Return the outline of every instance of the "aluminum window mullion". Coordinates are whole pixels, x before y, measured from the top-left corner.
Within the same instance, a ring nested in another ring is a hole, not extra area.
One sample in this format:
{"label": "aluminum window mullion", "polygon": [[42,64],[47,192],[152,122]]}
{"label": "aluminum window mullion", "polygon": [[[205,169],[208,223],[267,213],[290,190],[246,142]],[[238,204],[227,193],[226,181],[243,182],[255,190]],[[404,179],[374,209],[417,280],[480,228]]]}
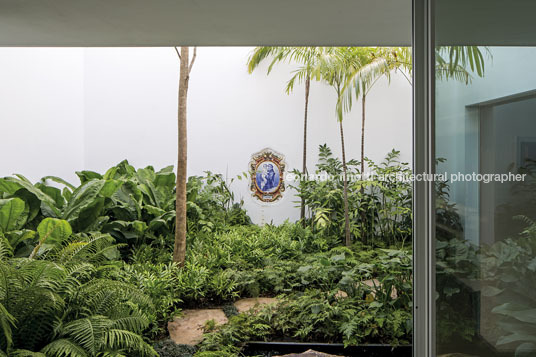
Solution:
{"label": "aluminum window mullion", "polygon": [[[434,357],[436,353],[435,332],[435,222],[434,184],[430,181],[414,181],[413,196],[413,345],[413,357]],[[434,134],[434,61],[433,0],[413,0],[413,150],[413,169],[415,174],[424,173],[433,174],[435,169]]]}

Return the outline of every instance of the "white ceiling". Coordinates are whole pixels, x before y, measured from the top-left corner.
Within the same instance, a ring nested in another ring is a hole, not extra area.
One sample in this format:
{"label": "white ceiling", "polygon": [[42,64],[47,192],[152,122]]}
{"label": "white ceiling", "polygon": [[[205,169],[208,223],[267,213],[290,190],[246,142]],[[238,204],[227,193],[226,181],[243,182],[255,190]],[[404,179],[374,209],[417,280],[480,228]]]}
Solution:
{"label": "white ceiling", "polygon": [[0,46],[156,46],[189,45],[411,45],[411,0],[0,0]]}

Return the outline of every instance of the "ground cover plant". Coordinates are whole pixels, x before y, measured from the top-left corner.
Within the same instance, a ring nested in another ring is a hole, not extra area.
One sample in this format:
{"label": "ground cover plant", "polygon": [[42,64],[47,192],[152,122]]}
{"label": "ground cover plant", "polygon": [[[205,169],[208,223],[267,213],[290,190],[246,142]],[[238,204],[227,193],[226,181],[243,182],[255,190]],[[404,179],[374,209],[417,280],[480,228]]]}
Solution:
{"label": "ground cover plant", "polygon": [[[187,184],[187,251],[183,267],[173,261],[175,222],[175,176],[172,166],[157,170],[151,167],[136,169],[125,160],[102,174],[90,171],[77,172],[81,184],[75,185],[57,177],[48,176],[34,184],[21,175],[0,178],[0,356],[104,356],[237,355],[247,340],[269,340],[336,342],[352,345],[366,343],[409,344],[411,340],[411,273],[410,228],[411,216],[409,187],[391,182],[356,183],[349,186],[353,223],[356,227],[352,246],[346,248],[340,220],[344,219],[343,188],[342,183],[302,182],[296,187],[310,215],[302,222],[259,226],[252,224],[241,203],[235,200],[228,180],[217,174],[190,177]],[[226,306],[239,298],[256,296],[277,297],[277,303],[256,313],[240,313],[228,307],[229,322],[221,327],[211,326],[198,348],[175,346],[167,339],[166,323],[187,308]],[[398,160],[394,150],[380,166],[368,161],[368,165],[384,172],[405,172],[409,168]],[[317,170],[340,172],[341,163],[323,145]],[[364,226],[367,236],[359,235]],[[367,221],[361,221],[363,211]]]}

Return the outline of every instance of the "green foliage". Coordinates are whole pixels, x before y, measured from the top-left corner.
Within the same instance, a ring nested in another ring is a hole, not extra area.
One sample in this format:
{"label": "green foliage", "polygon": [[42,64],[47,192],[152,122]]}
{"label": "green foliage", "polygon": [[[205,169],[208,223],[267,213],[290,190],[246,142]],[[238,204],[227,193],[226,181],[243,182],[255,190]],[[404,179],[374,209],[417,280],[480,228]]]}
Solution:
{"label": "green foliage", "polygon": [[140,335],[150,322],[142,310],[150,310],[152,306],[148,298],[132,286],[104,279],[98,279],[94,267],[87,263],[81,263],[67,268],[52,262],[26,259],[14,259],[7,262],[0,262],[0,305],[4,312],[0,321],[4,332],[4,338],[0,340],[0,349],[9,355],[17,355],[22,350],[44,353],[46,355],[97,356],[104,352],[127,353],[135,353],[141,356],[150,356],[155,355],[153,350]]}
{"label": "green foliage", "polygon": [[0,232],[6,232],[16,230],[22,228],[22,227],[26,221],[28,212],[25,205],[24,201],[16,197],[13,198],[0,200]]}
{"label": "green foliage", "polygon": [[[77,172],[81,185],[75,186],[59,178],[48,176],[34,185],[22,176],[0,179],[0,352],[10,356],[53,356],[156,355],[146,340],[164,337],[166,324],[184,308],[223,305],[231,322],[221,327],[210,323],[204,328],[209,334],[198,351],[164,341],[154,346],[163,355],[236,356],[243,342],[250,339],[279,339],[290,334],[296,340],[342,341],[348,344],[367,342],[405,343],[409,341],[408,322],[411,304],[411,254],[408,250],[376,249],[358,242],[349,248],[339,246],[340,232],[336,220],[322,227],[315,218],[305,227],[296,223],[255,226],[235,198],[229,186],[233,181],[211,173],[190,178],[188,184],[188,246],[185,267],[171,263],[175,214],[175,176],[171,166],[156,172],[151,166],[136,170],[124,160],[103,174],[87,171]],[[386,185],[364,191],[371,196],[382,194],[382,201],[377,198],[373,238],[384,248],[402,241],[404,222],[393,216],[406,214],[397,208],[399,187]],[[281,304],[255,315],[238,313],[232,302],[238,297],[279,296]],[[323,169],[336,172],[341,164],[330,156],[326,147]],[[355,218],[368,203],[360,196],[354,198]],[[398,170],[395,151],[391,160],[377,170]],[[311,191],[321,200],[325,188]],[[335,198],[330,204],[337,210],[342,206]],[[316,217],[320,217],[320,205],[315,210]],[[352,192],[360,194],[357,185]]]}
{"label": "green foliage", "polygon": [[[358,160],[351,160],[347,162],[348,177],[356,178],[348,184],[348,192],[350,227],[353,236],[363,243],[381,246],[399,244],[403,246],[405,242],[411,239],[411,184],[398,179],[410,174],[411,170],[406,162],[401,164],[398,160],[399,152],[394,150],[389,152],[384,161],[378,165],[367,159],[367,165],[376,175],[368,179],[361,177]],[[316,180],[302,179],[295,188],[298,192],[298,196],[304,198],[306,206],[309,211],[308,225],[329,239],[328,244],[332,245],[340,241],[344,235],[344,219],[342,162],[333,156],[331,149],[325,145],[320,145],[319,150],[319,160],[315,174],[326,179]],[[296,175],[300,174],[295,170]]]}
{"label": "green foliage", "polygon": [[[524,222],[528,226],[516,237],[498,241],[489,246],[478,247],[462,240],[455,235],[450,235],[450,240],[441,235],[436,243],[437,255],[437,285],[440,290],[437,292],[438,326],[438,337],[444,343],[457,335],[471,342],[476,335],[478,319],[474,311],[483,307],[483,313],[489,315],[495,314],[498,318],[497,326],[482,326],[487,333],[498,337],[495,342],[498,347],[517,351],[516,355],[530,354],[536,352],[536,342],[533,337],[536,332],[536,321],[534,314],[536,310],[536,299],[532,288],[536,281],[536,223],[525,217],[516,217]],[[473,297],[473,293],[469,287],[474,283],[481,285],[481,304],[477,306]],[[447,217],[455,217],[451,212]],[[448,237],[448,230],[443,230]]]}
{"label": "green foliage", "polygon": [[[39,183],[33,184],[21,175],[0,179],[0,234],[6,237],[16,256],[28,256],[35,249],[34,255],[41,254],[53,244],[60,243],[56,233],[50,235],[34,233],[39,225],[62,222],[63,229],[72,229],[72,232],[88,234],[96,231],[109,234],[119,243],[124,245],[122,251],[124,258],[131,256],[132,250],[147,246],[156,249],[168,249],[173,243],[175,216],[175,176],[172,165],[156,172],[152,166],[136,170],[126,160],[109,169],[104,175],[90,171],[76,172],[82,183],[77,187],[57,177],[47,175]],[[188,193],[188,229],[190,234],[201,232],[209,233],[225,230],[230,225],[248,225],[252,222],[242,208],[242,204],[234,201],[234,195],[229,187],[234,179],[227,181],[220,175],[207,172],[206,176],[190,177],[187,187]],[[47,183],[64,185],[63,190]],[[62,240],[68,238],[63,234]]]}
{"label": "green foliage", "polygon": [[168,340],[157,341],[153,346],[159,357],[193,357],[196,351],[195,347],[188,345],[181,345],[175,344],[172,340],[166,339]]}
{"label": "green foliage", "polygon": [[494,306],[491,312],[499,317],[499,327],[501,334],[496,342],[497,346],[507,346],[516,350],[516,355],[528,355],[536,353],[536,302],[536,297],[534,293],[534,286],[536,282],[536,223],[525,217],[517,217],[525,222],[527,226],[516,239],[511,238],[496,243],[489,247],[483,249],[481,261],[482,265],[483,279],[486,284],[483,289],[483,295],[493,302]]}
{"label": "green foliage", "polygon": [[220,231],[229,225],[247,225],[251,224],[251,220],[241,208],[242,203],[235,203],[234,195],[229,186],[235,179],[231,179],[228,184],[221,174],[214,174],[207,170],[206,176],[190,176],[187,183],[187,208],[188,230],[189,234],[195,234],[201,232],[207,233]]}
{"label": "green foliage", "polygon": [[36,254],[42,253],[42,249],[49,249],[55,245],[59,245],[70,237],[72,233],[72,229],[70,224],[64,220],[53,218],[48,217],[43,220],[37,227],[37,231],[39,238],[39,243],[35,247],[30,255],[30,259],[36,256]]}
{"label": "green foliage", "polygon": [[199,351],[223,351],[231,353],[237,353],[244,342],[252,340],[279,340],[291,337],[294,341],[335,342],[343,342],[347,345],[354,345],[362,343],[378,343],[407,344],[411,339],[411,309],[387,308],[375,298],[368,295],[361,297],[344,297],[338,296],[337,291],[308,290],[302,293],[283,296],[277,306],[269,306],[257,313],[244,313],[231,317],[229,323],[218,327],[215,332],[207,334],[199,347]]}
{"label": "green foliage", "polygon": [[111,270],[106,273],[112,279],[125,282],[136,287],[148,295],[155,308],[151,318],[152,323],[148,334],[153,337],[161,335],[165,333],[165,325],[176,315],[180,312],[178,305],[182,301],[180,297],[183,290],[184,286],[180,280],[181,271],[177,265],[172,263],[166,264],[154,264],[148,263],[131,265],[123,263],[121,266]]}

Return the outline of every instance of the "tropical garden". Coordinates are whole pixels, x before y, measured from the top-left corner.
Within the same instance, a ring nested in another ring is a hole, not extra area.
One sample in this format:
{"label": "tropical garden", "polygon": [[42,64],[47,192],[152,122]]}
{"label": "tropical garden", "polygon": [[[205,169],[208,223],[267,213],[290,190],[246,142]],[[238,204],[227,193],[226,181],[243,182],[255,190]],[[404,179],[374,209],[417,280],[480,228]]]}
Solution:
{"label": "tropical garden", "polygon": [[[384,161],[377,163],[366,158],[366,99],[376,82],[400,70],[411,84],[411,54],[408,48],[344,47],[258,47],[252,53],[246,67],[252,73],[265,61],[269,71],[279,63],[289,62],[297,65],[285,87],[286,92],[304,88],[303,163],[294,172],[305,177],[308,172],[326,173],[337,179],[323,181],[302,179],[293,184],[301,219],[279,225],[255,225],[234,195],[230,180],[208,170],[204,176],[187,176],[187,96],[191,69],[195,65],[196,49],[175,48],[180,64],[178,103],[178,128],[179,148],[177,166],[135,168],[125,160],[104,172],[78,171],[79,184],[48,175],[33,183],[20,174],[0,178],[0,356],[237,356],[247,354],[246,348],[249,341],[325,342],[351,346],[375,344],[398,346],[412,344],[412,182],[395,179],[411,173],[410,165],[400,161],[398,151],[387,147]],[[306,165],[308,103],[312,80],[330,85],[337,94],[332,121],[340,128],[341,158],[325,145],[320,145],[315,167]],[[463,276],[463,268],[485,255],[495,268],[489,279],[497,279],[502,264],[524,264],[523,248],[534,243],[534,224],[529,221],[529,228],[518,238],[501,243],[520,252],[509,260],[490,259],[507,248],[497,246],[483,252],[468,248],[456,235],[438,225],[438,253],[452,258],[444,268],[446,280],[452,272]],[[466,82],[484,73],[483,54],[476,46],[437,49],[438,75]],[[208,320],[201,328],[204,336],[195,346],[177,344],[169,339],[168,324],[189,309],[222,308],[227,323]],[[362,105],[361,156],[356,159],[346,158],[344,120],[355,102]],[[437,183],[439,220],[446,226],[460,225],[455,206],[449,203],[447,182]],[[452,320],[456,327],[445,328],[445,337],[473,338],[470,323]],[[272,303],[239,312],[234,301],[257,297],[272,298]],[[437,294],[439,303],[465,295],[453,282]],[[368,170],[393,180],[353,179]],[[497,313],[515,320],[515,311],[504,306],[497,309]],[[489,289],[489,294],[501,295],[509,283],[499,290]],[[253,355],[272,355],[272,351],[257,352]]]}

